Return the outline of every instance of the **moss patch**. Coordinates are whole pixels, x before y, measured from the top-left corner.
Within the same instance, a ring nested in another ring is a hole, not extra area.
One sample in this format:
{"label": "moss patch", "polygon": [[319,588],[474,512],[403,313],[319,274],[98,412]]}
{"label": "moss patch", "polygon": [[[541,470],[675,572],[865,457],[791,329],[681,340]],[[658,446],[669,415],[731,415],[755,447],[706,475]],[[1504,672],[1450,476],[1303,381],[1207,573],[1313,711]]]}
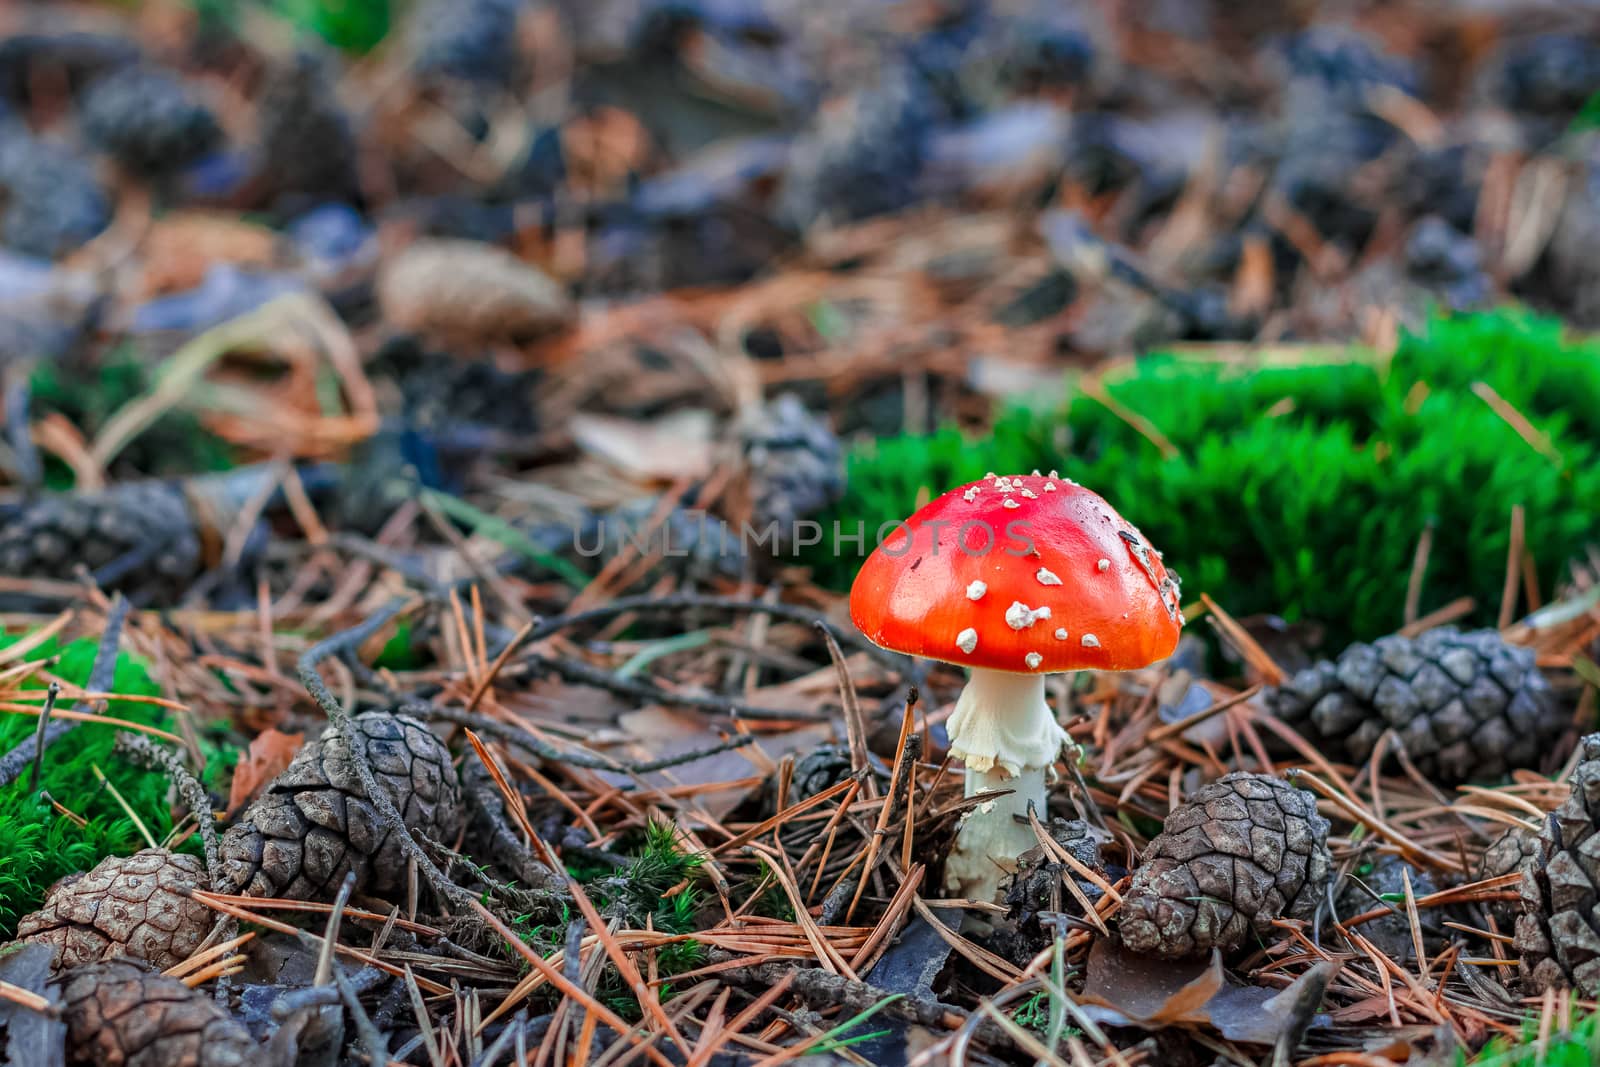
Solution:
{"label": "moss patch", "polygon": [[[12,937],[18,918],[40,906],[50,885],[63,876],[89,868],[107,855],[126,855],[146,846],[137,830],[91,769],[97,765],[155,836],[162,837],[173,829],[165,776],[128,765],[113,755],[116,729],[88,723],[46,750],[38,786],[63,806],[88,820],[83,828],[56,812],[29,783],[29,772],[0,790],[0,941]],[[51,641],[31,654],[38,659],[60,652],[56,675],[77,685],[86,684],[97,649],[96,641],[84,638],[62,648]],[[154,696],[161,693],[143,661],[125,653],[118,658],[113,689],[121,694]],[[0,718],[0,751],[10,751],[36,730],[37,718],[9,714]],[[166,716],[152,705],[112,701],[109,716],[157,726],[167,726]],[[20,638],[0,635],[0,649]]]}
{"label": "moss patch", "polygon": [[1590,1067],[1600,1055],[1600,1016],[1591,1014],[1583,1017],[1573,1025],[1555,1027],[1542,1048],[1539,1043],[1539,1019],[1532,1015],[1524,1022],[1520,1039],[1495,1038],[1471,1059],[1464,1053],[1458,1051],[1455,1062],[1459,1067],[1578,1067]]}
{"label": "moss patch", "polygon": [[[1103,380],[1111,405],[1077,388],[1065,411],[1038,413],[1015,407],[1000,414],[989,436],[972,440],[950,427],[929,436],[886,439],[855,450],[848,459],[848,493],[832,516],[848,531],[864,520],[868,533],[909,513],[919,493],[938,492],[993,470],[1001,473],[1053,467],[1100,493],[1149,535],[1184,578],[1187,598],[1209,591],[1236,614],[1267,612],[1325,622],[1330,644],[1387,633],[1401,624],[1407,577],[1418,539],[1431,523],[1435,534],[1422,597],[1424,610],[1469,595],[1477,602],[1476,622],[1492,620],[1500,602],[1513,503],[1526,509],[1526,543],[1534,553],[1543,590],[1549,592],[1563,565],[1600,532],[1600,344],[1566,337],[1558,323],[1511,310],[1432,321],[1421,335],[1407,335],[1389,362],[1360,349],[1306,360],[1231,362],[1155,355]],[[824,584],[846,589],[861,559],[825,544],[811,560]],[[1494,407],[1509,407],[1533,426],[1532,444]]]}

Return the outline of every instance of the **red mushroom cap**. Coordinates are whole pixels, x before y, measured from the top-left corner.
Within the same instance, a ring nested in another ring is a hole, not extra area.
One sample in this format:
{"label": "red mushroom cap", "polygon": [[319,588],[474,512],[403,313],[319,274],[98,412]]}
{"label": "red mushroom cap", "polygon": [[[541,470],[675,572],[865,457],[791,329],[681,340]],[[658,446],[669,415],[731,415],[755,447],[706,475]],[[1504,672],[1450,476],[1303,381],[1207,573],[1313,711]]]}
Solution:
{"label": "red mushroom cap", "polygon": [[916,512],[868,557],[854,581],[850,597],[851,618],[866,637],[885,649],[966,666],[1021,673],[1049,673],[1082,669],[1121,670],[1143,667],[1173,653],[1183,624],[1178,580],[1140,533],[1097,494],[1053,473],[1049,476],[994,476],[948,491]]}

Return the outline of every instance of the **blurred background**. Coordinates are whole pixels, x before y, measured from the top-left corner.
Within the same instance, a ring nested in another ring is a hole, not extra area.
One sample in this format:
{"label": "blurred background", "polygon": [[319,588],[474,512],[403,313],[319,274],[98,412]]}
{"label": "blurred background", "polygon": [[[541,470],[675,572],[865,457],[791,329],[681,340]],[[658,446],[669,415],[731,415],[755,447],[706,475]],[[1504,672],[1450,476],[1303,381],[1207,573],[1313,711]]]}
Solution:
{"label": "blurred background", "polygon": [[[460,534],[497,536],[545,579],[589,580],[616,555],[574,553],[574,534],[681,527],[693,559],[631,559],[606,575],[613,588],[796,586],[822,605],[849,583],[862,549],[830,536],[902,518],[930,494],[987,471],[1057,467],[1103,493],[1161,544],[1193,588],[1329,647],[1425,617],[1506,622],[1590,575],[1599,484],[1600,350],[1587,335],[1600,318],[1600,12],[1591,3],[1443,3],[644,0],[165,0],[151,3],[8,3],[0,12],[0,351],[6,396],[0,570],[29,604],[79,571],[155,603],[218,603],[294,586],[306,533],[377,537],[401,505],[422,501]],[[785,533],[780,554],[716,534],[715,524],[817,521],[830,537]],[[383,542],[419,551],[442,536],[426,524]]]}
{"label": "blurred background", "polygon": [[[0,938],[83,870],[165,845],[193,852],[221,809],[259,857],[367,856],[375,834],[353,783],[315,785],[353,711],[411,755],[384,754],[413,848],[407,923],[347,937],[393,963],[353,975],[406,1062],[477,1063],[476,1034],[527,992],[520,955],[538,950],[625,1017],[700,1012],[693,1063],[706,1063],[767,1005],[792,1004],[753,1047],[773,1064],[893,1003],[894,1029],[829,1044],[850,1063],[918,1063],[993,1019],[1076,1042],[1079,1029],[1024,975],[1092,973],[1111,889],[1163,837],[1164,817],[1225,770],[1298,768],[1321,786],[1338,876],[1316,921],[1268,945],[1270,874],[1237,884],[1255,924],[1249,964],[1201,973],[1220,1034],[1290,1056],[1318,1008],[1313,1063],[1456,1062],[1497,1034],[1483,1065],[1548,1063],[1546,1038],[1597,979],[1595,796],[1600,633],[1600,3],[1487,0],[1324,3],[1284,0],[0,0],[0,712]],[[846,593],[877,532],[965,480],[1054,469],[1105,496],[1182,577],[1188,629],[1175,655],[1150,670],[1057,678],[1051,707],[1084,750],[1053,789],[1055,846],[1028,850],[998,935],[977,953],[926,907],[965,806],[945,727],[963,671],[873,649],[850,623]],[[295,1011],[329,1018],[326,959],[230,904],[260,938],[211,948],[190,984],[241,973],[240,1017],[260,1037]],[[1163,961],[1083,988],[1138,993],[1142,1063],[1251,1062],[1175,1035],[1202,997]],[[529,1002],[542,1062],[575,1062],[621,1035],[545,988]],[[1194,856],[1201,871],[1288,871],[1272,805],[1245,847]],[[584,891],[653,981],[610,967],[569,906]],[[109,709],[115,731],[45,721],[60,684],[64,704]],[[428,815],[459,762],[472,823]],[[1035,1062],[987,1023],[981,1062]],[[1562,1062],[1590,1063],[1600,1018],[1589,1015]],[[44,964],[28,983],[0,953],[6,996],[45,989]],[[1559,852],[1569,880],[1548,900],[1536,879]],[[104,911],[145,916],[146,879]],[[262,807],[321,795],[304,820]],[[337,931],[345,897],[304,920]],[[506,922],[496,933],[468,920],[480,902]],[[1365,921],[1381,951],[1334,928]],[[331,897],[343,868],[301,887]],[[852,965],[876,986],[839,994]]]}

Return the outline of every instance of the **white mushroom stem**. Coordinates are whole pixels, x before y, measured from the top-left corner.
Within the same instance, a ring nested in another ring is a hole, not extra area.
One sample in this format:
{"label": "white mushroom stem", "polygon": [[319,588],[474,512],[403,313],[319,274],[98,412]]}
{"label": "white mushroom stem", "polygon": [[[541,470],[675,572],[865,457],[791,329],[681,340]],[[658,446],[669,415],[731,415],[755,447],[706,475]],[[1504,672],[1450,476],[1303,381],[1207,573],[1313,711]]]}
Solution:
{"label": "white mushroom stem", "polygon": [[974,669],[947,724],[953,757],[966,762],[965,796],[996,790],[1010,790],[1010,794],[985,802],[965,815],[946,865],[945,890],[966,898],[990,901],[999,899],[1002,880],[1016,869],[1018,855],[1038,842],[1025,820],[1030,800],[1042,819],[1046,805],[1045,776],[1069,738],[1056,721],[1045,697],[1045,675]]}

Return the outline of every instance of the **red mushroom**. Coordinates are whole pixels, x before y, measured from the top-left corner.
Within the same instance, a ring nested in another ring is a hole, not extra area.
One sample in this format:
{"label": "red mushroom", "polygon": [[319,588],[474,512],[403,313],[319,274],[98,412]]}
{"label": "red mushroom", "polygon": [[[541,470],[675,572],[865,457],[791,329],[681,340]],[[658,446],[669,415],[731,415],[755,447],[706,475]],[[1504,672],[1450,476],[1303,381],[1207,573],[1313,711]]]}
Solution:
{"label": "red mushroom", "polygon": [[1045,775],[1068,739],[1045,701],[1045,675],[1082,669],[1123,670],[1145,666],[1172,654],[1182,626],[1179,583],[1144,537],[1101,497],[1066,478],[1033,475],[994,476],[948,491],[918,511],[867,558],[849,595],[852,619],[865,636],[882,648],[968,667],[971,675],[947,724],[953,756],[966,761],[965,795],[1010,789],[1010,796],[983,804],[965,819],[946,867],[946,888],[975,899],[993,899],[1019,853],[1035,844],[1031,829],[1012,815],[1025,815],[1030,800],[1042,815],[1045,807]]}

